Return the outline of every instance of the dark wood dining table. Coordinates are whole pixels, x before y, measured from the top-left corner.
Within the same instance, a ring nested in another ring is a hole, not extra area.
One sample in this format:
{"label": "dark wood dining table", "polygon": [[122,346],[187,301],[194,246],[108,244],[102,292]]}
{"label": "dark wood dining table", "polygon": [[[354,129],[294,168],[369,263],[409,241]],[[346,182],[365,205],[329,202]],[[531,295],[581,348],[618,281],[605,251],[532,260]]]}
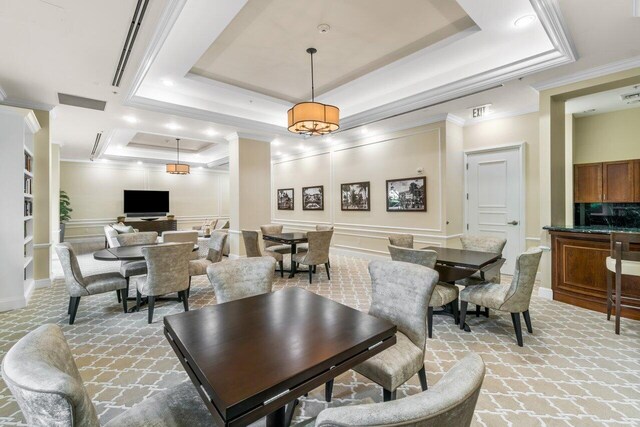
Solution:
{"label": "dark wood dining table", "polygon": [[[292,257],[296,253],[298,243],[308,243],[307,234],[303,232],[295,232],[291,233],[281,233],[277,234],[263,235],[263,240],[279,243],[279,244],[290,245],[291,250],[290,251]],[[291,261],[291,266],[289,278],[293,278],[297,271],[297,267],[295,263]]]}
{"label": "dark wood dining table", "polygon": [[284,426],[290,422],[298,398],[396,343],[396,326],[392,324],[303,289],[294,287],[174,315],[164,317],[164,333],[194,385],[219,426],[244,426],[267,416],[267,426]]}

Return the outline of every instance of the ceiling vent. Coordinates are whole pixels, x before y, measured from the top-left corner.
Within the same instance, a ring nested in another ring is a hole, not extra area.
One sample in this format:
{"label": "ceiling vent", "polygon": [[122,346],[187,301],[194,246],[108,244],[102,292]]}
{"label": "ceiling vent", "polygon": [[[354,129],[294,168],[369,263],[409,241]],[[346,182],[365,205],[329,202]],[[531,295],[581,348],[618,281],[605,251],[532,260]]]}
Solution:
{"label": "ceiling vent", "polygon": [[621,95],[622,102],[623,101],[624,101],[628,103],[634,101],[640,100],[640,92],[636,92],[632,93],[626,94]]}
{"label": "ceiling vent", "polygon": [[121,53],[116,69],[112,82],[112,86],[119,87],[123,75],[140,28],[149,2],[149,0],[138,0],[126,37]]}
{"label": "ceiling vent", "polygon": [[102,135],[102,132],[100,132],[96,134],[96,136],[92,150],[90,156],[90,161],[94,161]]}
{"label": "ceiling vent", "polygon": [[62,93],[58,93],[58,99],[60,104],[73,106],[83,108],[91,109],[101,111],[105,111],[106,101],[98,100],[67,94]]}

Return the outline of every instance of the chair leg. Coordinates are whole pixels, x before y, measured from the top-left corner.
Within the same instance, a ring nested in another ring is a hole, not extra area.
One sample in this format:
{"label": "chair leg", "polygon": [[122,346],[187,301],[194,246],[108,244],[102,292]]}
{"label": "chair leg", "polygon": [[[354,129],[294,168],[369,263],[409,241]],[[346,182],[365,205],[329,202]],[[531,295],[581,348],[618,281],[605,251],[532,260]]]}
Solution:
{"label": "chair leg", "polygon": [[155,303],[155,297],[153,296],[148,296],[148,322],[150,325],[153,321],[153,315]]}
{"label": "chair leg", "polygon": [[178,294],[181,295],[182,300],[185,312],[189,311],[188,298],[187,293],[186,291],[182,291]]}
{"label": "chair leg", "polygon": [[430,338],[432,338],[433,324],[433,307],[428,306],[427,316],[428,336]]}
{"label": "chair leg", "polygon": [[490,316],[490,311],[488,307],[485,307],[484,314],[486,318],[489,318]]}
{"label": "chair leg", "polygon": [[127,297],[128,292],[128,288],[121,290],[122,299],[123,311],[126,314],[128,310]]}
{"label": "chair leg", "polygon": [[418,373],[422,390],[423,391],[424,391],[428,390],[428,386],[427,381],[425,366],[423,364],[423,366],[419,371]]}
{"label": "chair leg", "polygon": [[316,271],[316,265],[314,265],[313,268],[313,272],[315,275]]}
{"label": "chair leg", "polygon": [[460,329],[463,330],[465,325],[468,303],[467,301],[463,301],[461,302],[460,311]]}
{"label": "chair leg", "polygon": [[611,317],[612,307],[612,275],[608,270],[607,273],[607,321],[609,321]]}
{"label": "chair leg", "polygon": [[312,277],[313,271],[312,266],[308,266],[308,272],[309,280],[309,284],[312,284]]}
{"label": "chair leg", "polygon": [[511,313],[512,320],[516,334],[516,335],[518,346],[523,347],[523,342],[521,326],[520,317],[520,313]]}
{"label": "chair leg", "polygon": [[529,310],[527,310],[523,312],[523,315],[528,333],[533,333],[532,324],[531,322]]}
{"label": "chair leg", "polygon": [[328,261],[325,265],[325,269],[327,276],[328,280],[331,280],[330,275],[329,268],[330,270],[330,267]]}
{"label": "chair leg", "polygon": [[475,314],[477,318],[478,317],[480,316],[480,306],[476,304]]}
{"label": "chair leg", "polygon": [[387,390],[383,388],[383,401],[386,402],[396,400],[396,390],[392,391]]}
{"label": "chair leg", "polygon": [[615,279],[615,333],[620,336],[620,332],[621,298],[621,285],[622,277],[621,272],[617,271]]}
{"label": "chair leg", "polygon": [[71,314],[71,312],[74,300],[73,301],[73,297],[70,297],[69,301],[68,310],[68,314]]}
{"label": "chair leg", "polygon": [[118,289],[114,292],[116,292],[118,303],[122,302],[121,301],[121,297],[120,290]]}
{"label": "chair leg", "polygon": [[141,299],[141,294],[137,289],[136,292],[136,312],[138,312],[140,311]]}
{"label": "chair leg", "polygon": [[279,261],[280,273],[282,279],[284,276],[284,272],[283,261]]}
{"label": "chair leg", "polygon": [[325,385],[325,399],[327,402],[331,402],[332,397],[332,393],[334,381],[335,380],[331,379]]}
{"label": "chair leg", "polygon": [[327,265],[330,269],[331,266],[330,265],[330,259],[327,263]]}
{"label": "chair leg", "polygon": [[69,324],[72,325],[74,324],[80,300],[80,297],[72,297],[71,311],[70,313]]}
{"label": "chair leg", "polygon": [[450,303],[451,304],[452,312],[454,316],[454,321],[457,326],[459,323],[459,300],[457,297],[455,300]]}

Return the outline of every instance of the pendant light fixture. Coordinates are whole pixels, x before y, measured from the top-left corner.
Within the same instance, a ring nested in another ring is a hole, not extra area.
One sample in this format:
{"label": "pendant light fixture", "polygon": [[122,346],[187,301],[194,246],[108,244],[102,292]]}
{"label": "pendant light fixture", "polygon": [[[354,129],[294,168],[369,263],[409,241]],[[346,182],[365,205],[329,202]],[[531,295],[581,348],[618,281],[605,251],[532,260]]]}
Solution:
{"label": "pendant light fixture", "polygon": [[288,111],[288,131],[311,136],[320,135],[324,135],[336,131],[339,127],[339,108],[334,106],[315,102],[314,83],[313,55],[318,51],[314,48],[309,48],[305,51],[310,54],[311,60],[311,80],[312,98],[311,102],[302,102],[295,105]]}
{"label": "pendant light fixture", "polygon": [[180,138],[176,138],[177,146],[177,159],[176,163],[172,163],[166,164],[166,172],[170,174],[174,174],[185,175],[190,173],[190,166],[187,164],[181,164],[179,159],[180,149]]}

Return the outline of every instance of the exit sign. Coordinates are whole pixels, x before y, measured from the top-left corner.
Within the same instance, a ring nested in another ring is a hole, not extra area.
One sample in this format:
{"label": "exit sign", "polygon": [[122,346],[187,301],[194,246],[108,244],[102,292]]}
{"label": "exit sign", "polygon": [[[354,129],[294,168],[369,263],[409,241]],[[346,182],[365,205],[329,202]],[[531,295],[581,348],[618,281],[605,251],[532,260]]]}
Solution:
{"label": "exit sign", "polygon": [[474,118],[478,118],[486,116],[489,112],[489,108],[492,104],[485,104],[485,105],[474,107],[472,109],[472,117]]}

